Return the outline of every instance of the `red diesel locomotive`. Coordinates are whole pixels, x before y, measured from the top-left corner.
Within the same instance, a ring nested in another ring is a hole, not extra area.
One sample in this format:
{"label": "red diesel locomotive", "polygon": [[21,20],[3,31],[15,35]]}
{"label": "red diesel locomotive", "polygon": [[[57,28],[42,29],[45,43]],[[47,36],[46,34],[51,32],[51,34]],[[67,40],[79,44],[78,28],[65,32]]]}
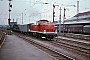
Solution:
{"label": "red diesel locomotive", "polygon": [[54,30],[54,24],[50,22],[47,20],[39,20],[36,24],[32,24],[30,27],[30,31],[31,35],[35,36],[39,38],[43,38],[50,39],[50,40],[57,36],[56,32],[54,32],[55,28]]}

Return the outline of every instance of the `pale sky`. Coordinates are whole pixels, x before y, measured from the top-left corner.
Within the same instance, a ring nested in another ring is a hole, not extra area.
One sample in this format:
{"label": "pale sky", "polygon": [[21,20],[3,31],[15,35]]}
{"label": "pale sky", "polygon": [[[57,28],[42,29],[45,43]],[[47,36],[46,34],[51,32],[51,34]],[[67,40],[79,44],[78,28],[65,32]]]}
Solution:
{"label": "pale sky", "polygon": [[[13,7],[10,9],[12,10],[11,13],[10,18],[11,16],[11,23],[13,20],[13,18],[15,22],[16,20],[18,24],[22,24],[22,12],[23,14],[23,24],[34,23],[39,20],[42,19],[46,19],[50,21],[54,21],[52,19],[52,9],[53,11],[52,7],[53,9],[53,4],[58,5],[60,6],[56,6],[55,9],[55,21],[58,21],[59,20],[60,10],[59,10],[61,6],[62,11],[61,9],[61,15],[63,19],[63,10],[65,6],[66,10],[66,19],[70,18],[77,14],[77,5],[77,1],[79,1],[79,13],[86,12],[86,11],[90,11],[90,2],[89,4],[90,0],[14,0],[12,1],[11,2],[11,3]],[[8,23],[8,19],[9,17],[8,18],[9,11],[8,13],[9,5],[9,1],[7,0],[0,0],[0,25],[7,25]],[[49,3],[47,4],[42,4],[44,3]],[[71,5],[75,5],[76,7],[75,7]]]}

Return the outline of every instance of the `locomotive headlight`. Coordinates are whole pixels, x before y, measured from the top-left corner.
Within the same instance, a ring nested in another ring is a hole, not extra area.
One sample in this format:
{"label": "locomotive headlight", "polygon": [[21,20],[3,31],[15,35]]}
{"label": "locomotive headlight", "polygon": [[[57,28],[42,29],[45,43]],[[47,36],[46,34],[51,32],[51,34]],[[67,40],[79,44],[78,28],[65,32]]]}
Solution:
{"label": "locomotive headlight", "polygon": [[44,33],[46,33],[46,30],[44,30]]}
{"label": "locomotive headlight", "polygon": [[30,29],[29,30],[30,32]]}
{"label": "locomotive headlight", "polygon": [[56,35],[57,33],[57,28],[55,31]]}
{"label": "locomotive headlight", "polygon": [[12,31],[11,30],[11,32],[12,32]]}

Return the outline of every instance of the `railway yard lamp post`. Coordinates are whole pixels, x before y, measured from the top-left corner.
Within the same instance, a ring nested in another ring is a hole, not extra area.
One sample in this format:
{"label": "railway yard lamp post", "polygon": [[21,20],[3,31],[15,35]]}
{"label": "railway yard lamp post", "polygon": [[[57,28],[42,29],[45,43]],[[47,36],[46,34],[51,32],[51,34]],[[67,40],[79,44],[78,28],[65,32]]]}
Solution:
{"label": "railway yard lamp post", "polygon": [[59,22],[59,34],[61,34],[61,8],[60,6],[60,11]]}
{"label": "railway yard lamp post", "polygon": [[[79,1],[77,1],[77,15],[79,12]],[[80,16],[77,16],[77,21],[79,17]]]}
{"label": "railway yard lamp post", "polygon": [[[22,13],[22,25],[23,23],[23,11]],[[24,12],[26,10],[25,8]]]}
{"label": "railway yard lamp post", "polygon": [[29,16],[29,24],[30,22],[30,17],[32,16]]}
{"label": "railway yard lamp post", "polygon": [[65,23],[64,19],[65,21],[65,13],[66,9],[64,7],[64,11],[63,20],[63,34],[64,36],[65,27],[64,23]]}

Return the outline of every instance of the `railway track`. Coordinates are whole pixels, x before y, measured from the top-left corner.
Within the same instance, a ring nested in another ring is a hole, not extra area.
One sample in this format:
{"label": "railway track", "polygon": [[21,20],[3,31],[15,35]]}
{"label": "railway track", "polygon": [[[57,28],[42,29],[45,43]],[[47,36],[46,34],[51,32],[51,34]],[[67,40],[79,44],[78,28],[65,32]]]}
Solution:
{"label": "railway track", "polygon": [[59,39],[55,39],[57,40],[52,43],[56,44],[61,45],[66,47],[69,48],[76,50],[85,54],[88,55],[90,54],[90,43],[89,42],[87,43],[82,42],[73,40],[61,39],[60,37]]}
{"label": "railway track", "polygon": [[[40,40],[40,39],[31,38],[26,36],[26,37],[25,36],[24,37],[20,35],[21,38],[25,39],[25,41],[26,41],[41,49],[44,50],[46,53],[49,53],[51,56],[55,57],[57,60],[80,60],[81,59],[83,60],[85,59],[85,60],[90,60],[87,57],[82,57],[82,54],[80,54],[79,56],[76,54],[78,57],[75,58],[75,56],[74,57],[70,57],[64,53],[64,54],[60,50],[61,47],[65,47],[61,49],[64,49],[65,48],[65,49],[69,49],[70,51],[75,51],[75,53],[76,53],[76,51],[81,51],[81,50],[84,50],[79,47],[77,49],[74,46],[72,47],[72,45],[71,46],[69,45],[70,44],[70,42],[67,45],[64,40],[64,43],[62,43],[63,42],[63,40],[61,41],[61,40],[58,40],[56,41],[56,40],[53,40],[53,41],[46,41],[46,40],[43,40],[42,39]],[[87,51],[84,52],[82,51],[81,53],[84,53],[85,56],[87,56],[88,55],[88,53],[86,53]],[[53,44],[54,46],[52,46]],[[76,44],[73,44],[76,45]],[[88,47],[87,47],[88,50]],[[69,46],[67,47],[67,46]],[[72,54],[74,54],[72,53]],[[66,41],[67,42],[67,41]],[[71,43],[72,43],[72,42]],[[45,43],[46,43],[46,44]],[[86,44],[87,45],[87,44]],[[78,46],[78,45],[77,45]],[[83,47],[83,46],[82,46]],[[53,48],[54,47],[54,48]],[[80,49],[79,48],[80,48]],[[78,49],[79,49],[79,50]],[[66,52],[67,52],[67,51]]]}
{"label": "railway track", "polygon": [[64,53],[59,52],[58,50],[51,47],[47,46],[43,44],[41,44],[35,41],[32,42],[36,44],[33,45],[35,46],[50,54],[52,56],[56,58],[54,59],[62,60],[60,59],[67,60],[74,60],[74,59],[68,56],[63,54]]}

